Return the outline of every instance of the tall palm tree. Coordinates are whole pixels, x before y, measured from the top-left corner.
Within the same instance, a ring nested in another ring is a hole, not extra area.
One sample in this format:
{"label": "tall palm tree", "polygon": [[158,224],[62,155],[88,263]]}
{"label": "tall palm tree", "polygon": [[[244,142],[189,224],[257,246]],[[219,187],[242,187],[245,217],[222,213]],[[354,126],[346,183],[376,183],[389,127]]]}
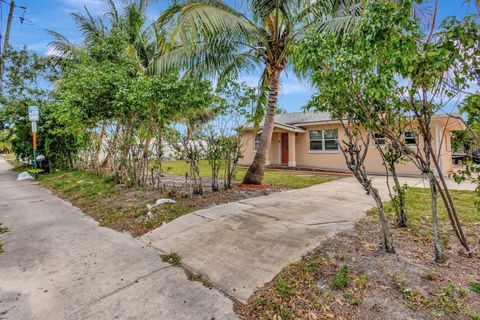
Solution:
{"label": "tall palm tree", "polygon": [[244,179],[244,183],[258,184],[262,182],[267,155],[273,131],[277,104],[280,77],[289,64],[289,56],[293,45],[302,38],[307,31],[312,30],[340,32],[348,29],[354,22],[360,7],[352,0],[321,0],[317,1],[305,0],[247,0],[244,13],[219,0],[180,0],[162,13],[157,21],[158,26],[169,31],[170,38],[169,51],[158,58],[155,66],[156,72],[163,72],[173,67],[185,68],[186,72],[201,76],[208,75],[218,76],[220,81],[226,77],[237,76],[241,73],[255,71],[260,65],[262,72],[259,87],[259,102],[255,113],[256,125],[264,118],[263,127],[254,160]]}

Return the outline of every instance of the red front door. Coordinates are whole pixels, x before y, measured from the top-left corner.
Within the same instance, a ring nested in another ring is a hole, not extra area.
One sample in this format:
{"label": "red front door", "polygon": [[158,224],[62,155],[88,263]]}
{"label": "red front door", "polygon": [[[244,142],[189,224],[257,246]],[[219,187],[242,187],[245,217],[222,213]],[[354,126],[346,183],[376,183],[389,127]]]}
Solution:
{"label": "red front door", "polygon": [[288,164],[288,133],[281,133],[281,163],[284,164]]}

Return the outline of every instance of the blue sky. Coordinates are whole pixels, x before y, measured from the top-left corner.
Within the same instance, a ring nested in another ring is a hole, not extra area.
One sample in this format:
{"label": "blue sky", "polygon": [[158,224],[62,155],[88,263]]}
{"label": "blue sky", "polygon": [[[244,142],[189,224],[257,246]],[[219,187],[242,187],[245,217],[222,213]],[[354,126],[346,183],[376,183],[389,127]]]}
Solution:
{"label": "blue sky", "polygon": [[[50,38],[45,30],[50,29],[62,33],[73,42],[79,42],[81,38],[80,33],[76,30],[69,13],[81,11],[85,4],[94,15],[102,15],[104,6],[102,0],[16,0],[16,6],[27,6],[27,11],[17,7],[11,35],[11,44],[16,47],[27,45],[30,49],[42,54],[47,53]],[[303,105],[309,100],[312,90],[298,79],[290,72],[283,76],[279,102],[279,106],[290,112],[300,111]],[[460,18],[467,14],[477,12],[473,3],[466,3],[462,0],[439,0],[439,21],[448,16],[455,15]],[[147,13],[149,19],[153,20],[169,2],[160,0],[157,4],[150,7]],[[251,85],[257,85],[259,74],[244,74],[241,79]],[[1,1],[3,15],[3,23],[2,30],[4,30],[8,11],[8,4]],[[25,17],[24,23],[20,24],[20,17]],[[235,4],[241,7],[241,1],[236,0]],[[119,4],[122,0],[116,0]]]}

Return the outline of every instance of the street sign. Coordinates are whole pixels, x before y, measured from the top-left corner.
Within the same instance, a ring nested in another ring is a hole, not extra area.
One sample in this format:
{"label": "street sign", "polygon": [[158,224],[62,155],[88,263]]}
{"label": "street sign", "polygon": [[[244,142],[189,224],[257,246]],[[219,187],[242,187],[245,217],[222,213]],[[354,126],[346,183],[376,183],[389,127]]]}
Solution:
{"label": "street sign", "polygon": [[36,180],[37,176],[37,158],[36,160],[37,154],[37,135],[36,137],[37,129],[37,123],[39,120],[39,107],[37,106],[29,106],[28,109],[28,113],[29,121],[31,122],[32,126],[33,149],[33,153],[34,173],[34,177]]}
{"label": "street sign", "polygon": [[30,106],[29,105],[28,110],[29,121],[34,122],[38,122],[39,120],[39,107],[37,106]]}

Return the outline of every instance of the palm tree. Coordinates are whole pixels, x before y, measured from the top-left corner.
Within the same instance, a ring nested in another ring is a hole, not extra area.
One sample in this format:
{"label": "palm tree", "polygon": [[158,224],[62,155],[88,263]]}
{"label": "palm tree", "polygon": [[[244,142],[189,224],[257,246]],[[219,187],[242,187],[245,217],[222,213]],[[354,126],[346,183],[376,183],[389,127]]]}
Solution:
{"label": "palm tree", "polygon": [[258,184],[262,182],[268,150],[273,132],[280,79],[281,75],[289,65],[289,57],[292,46],[303,37],[306,32],[312,30],[340,32],[346,30],[353,24],[360,8],[353,0],[326,0],[322,1],[298,0],[247,0],[245,6],[247,10],[243,13],[219,0],[184,0],[175,3],[161,14],[156,24],[169,32],[170,40],[168,51],[157,59],[155,66],[155,72],[164,72],[173,67],[183,68],[188,73],[200,76],[208,75],[218,76],[220,81],[225,78],[238,76],[241,72],[253,72],[260,66],[263,72],[259,84],[259,101],[255,112],[256,126],[264,118],[263,127],[254,160],[244,179],[244,183]]}

